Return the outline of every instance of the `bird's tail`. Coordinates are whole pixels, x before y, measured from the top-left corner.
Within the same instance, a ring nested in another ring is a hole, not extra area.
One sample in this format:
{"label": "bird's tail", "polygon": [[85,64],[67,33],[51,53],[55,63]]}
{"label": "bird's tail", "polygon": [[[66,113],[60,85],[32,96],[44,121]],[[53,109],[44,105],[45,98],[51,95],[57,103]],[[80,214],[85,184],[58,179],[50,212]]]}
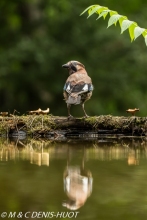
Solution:
{"label": "bird's tail", "polygon": [[81,103],[81,96],[75,93],[71,93],[66,101],[67,104],[72,104],[76,105]]}

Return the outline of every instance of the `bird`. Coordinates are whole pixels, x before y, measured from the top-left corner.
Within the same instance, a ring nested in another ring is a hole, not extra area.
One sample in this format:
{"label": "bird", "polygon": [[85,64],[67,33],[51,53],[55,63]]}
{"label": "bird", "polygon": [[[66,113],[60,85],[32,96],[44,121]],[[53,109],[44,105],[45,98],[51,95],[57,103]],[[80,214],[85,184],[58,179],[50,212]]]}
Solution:
{"label": "bird", "polygon": [[135,109],[130,109],[126,110],[126,112],[131,114],[134,115],[135,115],[136,112],[141,110],[138,109],[140,108],[133,108]]}
{"label": "bird", "polygon": [[85,118],[89,117],[86,112],[84,106],[85,102],[91,98],[94,87],[93,86],[91,78],[88,75],[83,64],[78,61],[73,61],[75,60],[71,61],[70,61],[63,65],[61,66],[64,68],[68,69],[69,73],[69,77],[67,79],[63,89],[63,95],[65,100],[67,104],[68,115],[68,119],[73,118],[73,117],[70,113],[71,104],[72,105],[76,105],[81,104],[84,114]]}
{"label": "bird", "polygon": [[82,207],[85,203],[92,192],[92,186],[93,180],[92,175],[90,171],[85,169],[81,169],[81,167],[77,166],[70,166],[65,169],[63,178],[64,180],[64,189],[68,198],[68,200],[63,202],[62,205],[67,208],[71,210],[76,210]]}

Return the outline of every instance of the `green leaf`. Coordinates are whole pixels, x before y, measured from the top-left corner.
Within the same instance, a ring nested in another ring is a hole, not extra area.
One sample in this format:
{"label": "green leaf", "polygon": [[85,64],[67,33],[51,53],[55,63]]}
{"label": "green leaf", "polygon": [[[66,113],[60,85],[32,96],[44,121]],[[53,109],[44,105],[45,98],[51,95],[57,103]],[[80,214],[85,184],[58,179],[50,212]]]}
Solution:
{"label": "green leaf", "polygon": [[92,6],[91,8],[89,8],[88,12],[89,16],[86,18],[89,18],[92,14],[97,13],[95,14],[99,14],[105,10],[108,10],[108,8],[103,6],[97,5]]}
{"label": "green leaf", "polygon": [[132,25],[133,21],[127,20],[123,20],[121,26],[121,34]]}
{"label": "green leaf", "polygon": [[97,5],[93,5],[88,7],[79,15],[81,16],[82,15],[91,8],[96,7],[94,6],[99,6]]}
{"label": "green leaf", "polygon": [[134,40],[140,36],[145,30],[144,28],[140,28],[139,26],[137,27],[135,27],[134,32]]}
{"label": "green leaf", "polygon": [[122,17],[122,15],[116,14],[114,15],[112,15],[109,19],[108,23],[108,27],[107,28],[114,24],[116,25],[117,21]]}
{"label": "green leaf", "polygon": [[107,15],[109,11],[110,13],[110,10],[103,10],[105,11],[101,12],[99,16],[96,20],[102,17],[103,16],[104,20]]}
{"label": "green leaf", "polygon": [[134,39],[135,35],[134,34],[134,30],[136,26],[137,28],[137,23],[133,22],[131,26],[129,28],[129,32],[131,40],[131,43]]}
{"label": "green leaf", "polygon": [[121,35],[125,30],[129,29],[129,33],[131,40],[131,42],[137,38],[141,35],[145,38],[145,42],[147,46],[147,29],[146,29],[139,27],[137,23],[133,21],[128,20],[127,16],[119,15],[117,11],[110,10],[109,8],[103,6],[97,5],[92,5],[85,9],[81,14],[81,15],[87,11],[88,11],[88,18],[95,13],[100,15],[98,17],[96,20],[97,20],[102,17],[105,19],[108,13],[110,14],[110,18],[109,19],[107,28],[114,24],[116,25],[118,20],[121,28]]}
{"label": "green leaf", "polygon": [[123,21],[128,19],[126,16],[122,16],[119,20],[120,28],[122,25],[122,23]]}
{"label": "green leaf", "polygon": [[99,11],[97,10],[101,8],[102,7],[98,5],[98,6],[91,8],[93,9],[89,11],[89,16],[86,18],[88,18],[97,11]]}
{"label": "green leaf", "polygon": [[99,13],[97,14],[101,14],[101,12],[105,11],[103,10],[108,10],[108,8],[103,6],[100,7],[102,8],[99,8],[97,12]]}
{"label": "green leaf", "polygon": [[115,11],[110,11],[110,16],[112,16],[116,14],[119,14]]}
{"label": "green leaf", "polygon": [[144,38],[145,38],[145,37],[147,34],[147,30],[146,28],[142,34]]}
{"label": "green leaf", "polygon": [[147,34],[145,37],[145,43],[147,47]]}

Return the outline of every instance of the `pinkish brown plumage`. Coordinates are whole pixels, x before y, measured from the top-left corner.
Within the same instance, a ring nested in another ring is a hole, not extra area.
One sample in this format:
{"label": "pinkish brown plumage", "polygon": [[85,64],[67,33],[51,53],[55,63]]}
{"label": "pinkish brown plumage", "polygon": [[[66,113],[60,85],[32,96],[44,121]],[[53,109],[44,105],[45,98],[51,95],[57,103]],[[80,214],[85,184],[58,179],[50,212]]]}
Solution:
{"label": "pinkish brown plumage", "polygon": [[67,68],[69,71],[69,77],[68,77],[64,86],[64,90],[63,93],[66,103],[67,103],[68,115],[69,118],[72,117],[70,113],[70,108],[72,104],[77,105],[77,104],[81,104],[86,118],[87,117],[88,117],[84,108],[84,103],[91,98],[93,89],[92,81],[90,77],[88,75],[83,64],[77,61],[69,61],[68,63],[63,65],[62,67]]}

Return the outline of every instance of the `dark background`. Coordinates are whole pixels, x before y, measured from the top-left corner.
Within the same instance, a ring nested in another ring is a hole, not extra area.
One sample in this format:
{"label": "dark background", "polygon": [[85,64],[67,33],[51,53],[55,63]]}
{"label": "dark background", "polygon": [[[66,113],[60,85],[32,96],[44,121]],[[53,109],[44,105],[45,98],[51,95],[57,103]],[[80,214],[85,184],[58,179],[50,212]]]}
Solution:
{"label": "dark background", "polygon": [[[86,103],[86,108],[87,114],[92,115],[110,114],[115,115],[127,115],[125,110],[129,108],[140,108],[139,116],[146,116],[147,88],[146,76],[147,72],[147,48],[141,35],[135,42],[131,43],[128,31],[121,35],[119,25],[111,27],[107,30],[108,16],[105,21],[102,18],[96,22],[96,14],[87,20],[87,14],[79,16],[82,11],[87,7],[93,4],[99,4],[107,7],[112,10],[116,10],[120,14],[126,15],[128,19],[136,21],[140,27],[146,28],[147,24],[147,0],[125,0],[121,1],[111,0],[100,0],[96,2],[92,0],[46,0],[1,0],[0,3],[0,99],[0,111],[7,111],[11,112],[15,109],[19,111],[23,115],[28,110],[38,109],[39,107],[43,109],[50,108],[50,113],[54,115],[67,115],[66,105],[63,99],[62,93],[64,84],[68,74],[66,70],[62,69],[62,65],[70,60],[77,60],[83,63],[92,79],[95,88],[91,100]],[[76,106],[71,108],[73,115],[82,116],[83,114],[80,106]]]}

